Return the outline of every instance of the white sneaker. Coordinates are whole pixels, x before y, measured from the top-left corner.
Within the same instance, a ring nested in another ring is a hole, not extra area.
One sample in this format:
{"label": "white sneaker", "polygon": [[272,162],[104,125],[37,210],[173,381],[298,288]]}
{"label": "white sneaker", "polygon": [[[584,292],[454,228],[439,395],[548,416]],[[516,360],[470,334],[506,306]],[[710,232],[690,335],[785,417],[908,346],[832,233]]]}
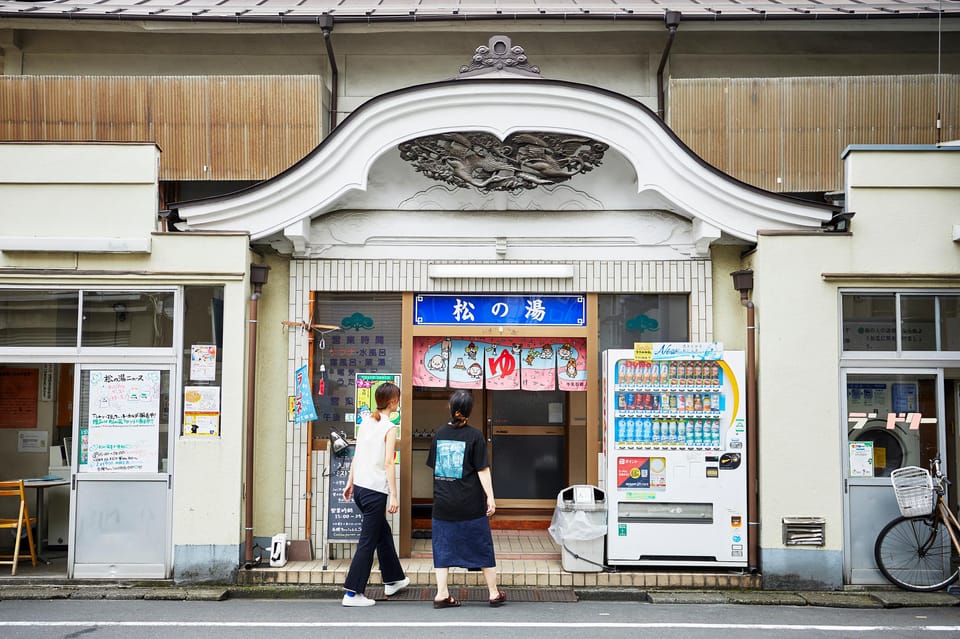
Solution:
{"label": "white sneaker", "polygon": [[349,607],[366,607],[375,605],[375,600],[367,598],[364,594],[348,592],[343,597],[342,602],[342,606]]}
{"label": "white sneaker", "polygon": [[405,577],[401,580],[385,584],[384,587],[384,594],[387,596],[391,596],[399,592],[408,586],[410,582],[409,577]]}

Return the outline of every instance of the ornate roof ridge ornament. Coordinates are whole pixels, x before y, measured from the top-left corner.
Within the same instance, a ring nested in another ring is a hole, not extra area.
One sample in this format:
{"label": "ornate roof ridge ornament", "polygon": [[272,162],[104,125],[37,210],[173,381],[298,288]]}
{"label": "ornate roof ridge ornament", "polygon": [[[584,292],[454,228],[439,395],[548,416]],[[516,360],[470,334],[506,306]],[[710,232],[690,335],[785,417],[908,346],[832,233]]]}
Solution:
{"label": "ornate roof ridge ornament", "polygon": [[401,143],[399,147],[401,158],[413,165],[416,170],[428,178],[460,188],[473,188],[482,193],[503,191],[515,194],[542,186],[550,186],[591,171],[601,163],[609,145],[583,136],[532,131],[511,134],[504,142],[492,134],[481,132],[454,132],[420,137]]}
{"label": "ornate roof ridge ornament", "polygon": [[482,45],[477,48],[469,65],[463,65],[460,69],[459,78],[465,78],[506,72],[515,75],[531,78],[541,78],[539,67],[530,65],[524,50],[522,46],[513,46],[510,37],[503,35],[494,35],[489,40],[488,45]]}

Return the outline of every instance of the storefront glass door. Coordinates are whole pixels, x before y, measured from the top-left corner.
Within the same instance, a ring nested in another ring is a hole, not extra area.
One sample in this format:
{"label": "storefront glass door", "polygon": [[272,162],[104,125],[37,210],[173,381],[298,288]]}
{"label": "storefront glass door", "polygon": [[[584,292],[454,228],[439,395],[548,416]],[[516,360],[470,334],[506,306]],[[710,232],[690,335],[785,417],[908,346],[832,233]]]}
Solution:
{"label": "storefront glass door", "polygon": [[487,391],[487,424],[493,482],[498,505],[505,507],[529,507],[542,508],[555,506],[557,494],[565,487],[567,472],[566,446],[567,418],[566,393],[561,391],[518,391]]}
{"label": "storefront glass door", "polygon": [[170,422],[173,411],[169,389],[174,367],[166,365],[98,365],[82,365],[79,370],[71,459],[72,474],[71,525],[68,564],[68,575],[75,578],[169,578],[172,563],[171,538],[172,484],[167,462],[171,449]]}
{"label": "storefront glass door", "polygon": [[892,471],[905,466],[929,467],[929,460],[940,455],[944,448],[942,381],[937,370],[887,370],[881,371],[844,371],[846,429],[843,438],[843,458],[846,517],[844,567],[845,579],[847,584],[886,584],[886,580],[875,566],[874,545],[878,534],[886,523],[900,515],[889,476]]}

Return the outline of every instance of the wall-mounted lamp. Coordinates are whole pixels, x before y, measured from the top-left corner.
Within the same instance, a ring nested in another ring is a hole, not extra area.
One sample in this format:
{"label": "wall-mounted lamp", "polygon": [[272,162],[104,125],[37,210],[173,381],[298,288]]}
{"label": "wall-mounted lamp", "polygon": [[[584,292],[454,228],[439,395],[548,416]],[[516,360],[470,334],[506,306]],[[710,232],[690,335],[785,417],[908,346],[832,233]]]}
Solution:
{"label": "wall-mounted lamp", "polygon": [[347,441],[345,433],[335,429],[331,429],[329,436],[330,441],[331,451],[334,456],[339,457],[348,454],[349,444]]}
{"label": "wall-mounted lamp", "polygon": [[754,284],[754,273],[752,269],[745,269],[730,273],[733,278],[734,288],[741,293],[752,291]]}

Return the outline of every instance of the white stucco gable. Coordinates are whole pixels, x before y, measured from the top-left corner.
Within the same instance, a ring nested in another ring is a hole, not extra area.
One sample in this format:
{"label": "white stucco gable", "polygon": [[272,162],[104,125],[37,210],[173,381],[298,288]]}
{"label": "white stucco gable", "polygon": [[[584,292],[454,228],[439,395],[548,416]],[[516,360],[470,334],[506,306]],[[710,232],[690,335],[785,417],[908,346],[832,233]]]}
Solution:
{"label": "white stucco gable", "polygon": [[[722,236],[747,243],[755,241],[759,229],[815,229],[832,216],[829,207],[768,193],[726,176],[690,152],[654,114],[631,98],[587,86],[546,80],[489,79],[457,80],[413,87],[376,97],[355,111],[312,153],[282,175],[233,195],[177,204],[182,230],[245,230],[255,241],[285,236],[295,255],[331,255],[337,245],[360,245],[370,240],[342,236],[346,211],[368,211],[363,224],[393,238],[447,238],[451,236],[437,230],[445,211],[483,212],[471,217],[474,223],[501,221],[487,236],[528,235],[530,230],[508,224],[539,223],[553,211],[580,211],[580,215],[567,215],[564,236],[570,240],[596,234],[607,238],[628,235],[631,224],[624,212],[647,213],[646,220],[659,220],[655,234],[680,232],[682,236],[666,242],[687,255],[705,255],[710,243]],[[563,134],[591,139],[609,146],[599,167],[565,182],[512,194],[454,187],[425,177],[399,157],[398,144],[425,136],[461,132],[484,132],[503,140],[514,134],[532,132]],[[334,212],[329,229],[321,230],[325,217]],[[385,234],[382,223],[393,220]]]}

